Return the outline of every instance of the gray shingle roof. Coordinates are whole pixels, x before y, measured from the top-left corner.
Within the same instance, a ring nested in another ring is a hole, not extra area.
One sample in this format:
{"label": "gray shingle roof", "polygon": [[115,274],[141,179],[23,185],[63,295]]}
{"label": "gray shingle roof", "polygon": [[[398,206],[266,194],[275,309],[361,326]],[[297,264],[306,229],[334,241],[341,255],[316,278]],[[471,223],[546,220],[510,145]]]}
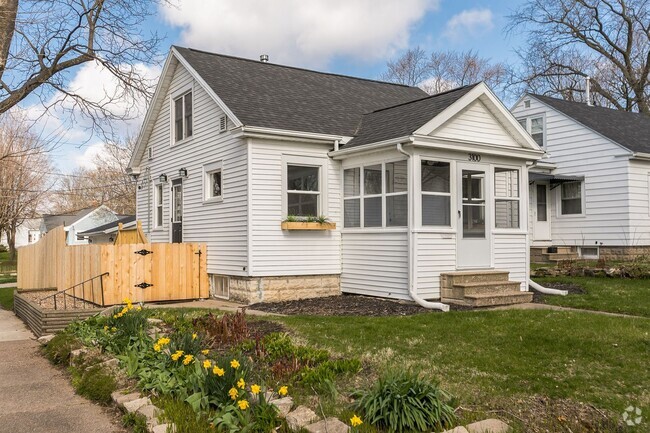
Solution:
{"label": "gray shingle roof", "polygon": [[86,236],[91,234],[95,234],[118,226],[120,222],[121,224],[127,224],[136,220],[136,215],[121,215],[119,219],[115,221],[104,224],[87,230],[76,234],[79,236]]}
{"label": "gray shingle roof", "polygon": [[590,106],[583,103],[573,102],[541,95],[529,94],[533,97],[565,114],[573,119],[634,152],[650,153],[650,116],[618,110],[600,107]]}
{"label": "gray shingle roof", "polygon": [[97,208],[93,207],[90,207],[88,208],[82,209],[76,212],[67,213],[63,214],[47,214],[43,215],[43,221],[47,232],[60,225],[67,226],[75,222],[85,216]]}
{"label": "gray shingle roof", "polygon": [[364,115],[361,122],[359,130],[355,133],[355,137],[346,144],[344,148],[348,148],[381,141],[410,135],[443,111],[477,85],[473,84],[448,91],[391,107],[383,108]]}
{"label": "gray shingle roof", "polygon": [[307,132],[351,136],[357,131],[362,115],[384,107],[393,106],[425,97],[426,93],[419,88],[333,74],[325,73],[205,52],[181,47],[174,47],[224,102],[244,125]]}

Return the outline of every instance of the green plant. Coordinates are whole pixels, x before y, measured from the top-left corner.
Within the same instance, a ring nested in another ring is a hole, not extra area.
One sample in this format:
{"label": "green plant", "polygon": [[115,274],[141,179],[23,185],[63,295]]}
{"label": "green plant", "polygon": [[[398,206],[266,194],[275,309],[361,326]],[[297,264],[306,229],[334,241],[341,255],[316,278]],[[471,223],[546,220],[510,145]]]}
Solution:
{"label": "green plant", "polygon": [[354,403],[355,408],[364,414],[364,420],[380,429],[385,429],[389,432],[428,431],[435,429],[441,429],[451,426],[456,418],[453,408],[450,404],[450,396],[439,388],[439,386],[424,379],[417,374],[409,371],[402,371],[398,372],[392,372],[380,377],[376,385],[367,391],[358,393],[358,400]]}
{"label": "green plant", "polygon": [[115,391],[117,387],[115,379],[111,373],[98,366],[93,366],[82,373],[81,377],[76,385],[76,390],[78,394],[98,403],[108,405],[111,401],[111,393]]}
{"label": "green plant", "polygon": [[358,372],[361,368],[361,362],[357,359],[337,359],[335,360],[328,360],[312,368],[306,368],[301,375],[301,381],[306,385],[315,388],[320,391],[326,391],[331,394],[332,385],[337,376],[345,374],[353,374]]}
{"label": "green plant", "polygon": [[329,222],[329,220],[326,216],[322,215],[321,215],[317,217],[316,221],[321,224],[324,224]]}
{"label": "green plant", "polygon": [[183,401],[165,397],[155,403],[164,411],[161,417],[162,422],[173,423],[175,427],[175,433],[213,433],[216,431],[210,426],[210,422],[205,414],[196,414],[190,406]]}
{"label": "green plant", "polygon": [[122,425],[125,427],[130,427],[133,433],[148,433],[147,420],[145,416],[140,414],[134,413],[128,413],[123,416],[122,421]]}
{"label": "green plant", "polygon": [[304,218],[304,221],[309,223],[311,222],[315,222],[317,221],[316,217],[312,215],[309,215]]}
{"label": "green plant", "polygon": [[81,345],[77,339],[72,335],[66,332],[63,332],[58,334],[46,345],[44,350],[47,358],[54,364],[60,365],[61,364],[68,364],[71,351],[72,351],[81,347]]}
{"label": "green plant", "polygon": [[212,313],[196,319],[193,322],[194,327],[200,332],[211,347],[229,348],[241,343],[250,337],[245,312],[238,310],[235,314],[227,313],[220,318]]}
{"label": "green plant", "polygon": [[297,222],[298,220],[298,218],[294,215],[288,215],[286,219],[284,220],[287,222]]}

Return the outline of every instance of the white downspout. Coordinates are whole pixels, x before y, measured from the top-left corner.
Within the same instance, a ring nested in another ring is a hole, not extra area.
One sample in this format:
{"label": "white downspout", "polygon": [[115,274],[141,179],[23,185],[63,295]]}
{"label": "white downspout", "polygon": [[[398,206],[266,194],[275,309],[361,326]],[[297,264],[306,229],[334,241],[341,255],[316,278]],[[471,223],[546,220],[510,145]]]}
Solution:
{"label": "white downspout", "polygon": [[537,283],[529,279],[529,286],[535,290],[539,292],[544,294],[555,295],[565,296],[568,295],[568,291],[564,290],[555,289],[549,288],[544,287]]}
{"label": "white downspout", "polygon": [[445,312],[449,311],[449,305],[439,302],[433,302],[427,301],[420,297],[416,292],[415,276],[416,268],[417,253],[415,250],[414,234],[415,236],[414,225],[413,205],[414,203],[414,189],[415,183],[413,163],[411,157],[412,155],[403,149],[402,143],[397,143],[397,151],[407,156],[410,166],[409,170],[408,199],[408,234],[407,238],[408,258],[408,283],[409,295],[416,303],[425,308],[432,309],[437,309]]}

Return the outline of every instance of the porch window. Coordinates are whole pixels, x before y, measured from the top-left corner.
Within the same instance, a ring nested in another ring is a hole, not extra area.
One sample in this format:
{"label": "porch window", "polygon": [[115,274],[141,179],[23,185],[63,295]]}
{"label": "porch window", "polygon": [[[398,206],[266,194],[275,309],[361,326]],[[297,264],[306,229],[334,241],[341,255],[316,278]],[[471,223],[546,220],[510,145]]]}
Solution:
{"label": "porch window", "polygon": [[174,116],[174,141],[177,142],[192,136],[193,131],[192,116],[193,109],[192,104],[192,93],[191,91],[175,99],[173,104]]}
{"label": "porch window", "polygon": [[431,226],[450,226],[451,193],[450,192],[450,164],[446,162],[423,160],[421,163],[421,180],[422,202],[422,225]]}
{"label": "porch window", "polygon": [[289,164],[287,167],[287,207],[288,215],[307,217],[320,215],[320,166],[295,165]]}
{"label": "porch window", "polygon": [[520,217],[519,213],[520,207],[520,193],[519,170],[507,168],[495,168],[494,181],[495,209],[495,228],[520,228]]}
{"label": "porch window", "polygon": [[157,227],[162,227],[163,223],[163,184],[155,184],[154,201],[154,227],[159,228]]}
{"label": "porch window", "polygon": [[561,184],[561,215],[571,215],[582,214],[582,182],[578,181],[574,182],[569,182]]}
{"label": "porch window", "polygon": [[363,168],[364,182],[364,227],[382,227],[382,167],[380,163],[379,165],[368,166]]}
{"label": "porch window", "polygon": [[344,169],[344,227],[360,227],[360,206],[361,195],[360,180],[360,168]]}
{"label": "porch window", "polygon": [[386,202],[386,226],[406,226],[408,215],[408,199],[407,192],[408,178],[407,174],[408,170],[406,160],[401,161],[386,163],[385,168]]}

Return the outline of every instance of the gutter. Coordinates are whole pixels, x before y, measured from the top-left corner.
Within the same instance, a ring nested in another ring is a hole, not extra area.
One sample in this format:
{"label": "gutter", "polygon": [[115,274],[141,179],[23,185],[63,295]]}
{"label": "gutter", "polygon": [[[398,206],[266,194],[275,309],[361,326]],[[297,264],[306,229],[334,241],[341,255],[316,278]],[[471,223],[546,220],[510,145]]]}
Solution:
{"label": "gutter", "polygon": [[445,312],[449,311],[449,305],[439,302],[434,302],[426,301],[417,294],[416,284],[417,254],[415,250],[416,241],[415,236],[417,235],[413,227],[414,216],[412,210],[414,188],[413,163],[411,157],[412,155],[404,150],[401,142],[397,142],[396,147],[397,151],[407,156],[410,167],[408,181],[409,181],[408,190],[408,197],[409,209],[407,245],[408,251],[408,283],[409,295],[416,303],[425,308],[432,309],[437,309]]}
{"label": "gutter", "polygon": [[634,152],[631,157],[630,159],[643,160],[650,160],[650,153],[638,152]]}
{"label": "gutter", "polygon": [[277,129],[271,128],[248,126],[242,126],[239,128],[244,137],[273,138],[281,137],[285,139],[304,142],[309,141],[321,143],[329,143],[333,144],[337,141],[342,142],[347,142],[346,137],[338,135],[315,133]]}
{"label": "gutter", "polygon": [[544,287],[537,283],[529,279],[529,286],[535,290],[539,292],[544,294],[555,295],[565,296],[568,295],[568,291],[549,288]]}

